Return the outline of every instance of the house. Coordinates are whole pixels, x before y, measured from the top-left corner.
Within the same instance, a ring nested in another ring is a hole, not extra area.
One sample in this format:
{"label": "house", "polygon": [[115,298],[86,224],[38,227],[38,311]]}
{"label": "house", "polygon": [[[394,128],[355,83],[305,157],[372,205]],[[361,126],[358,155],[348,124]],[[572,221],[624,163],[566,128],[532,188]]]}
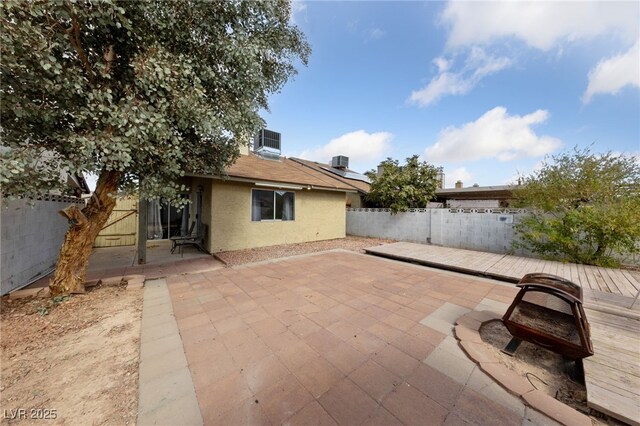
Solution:
{"label": "house", "polygon": [[298,158],[291,158],[291,160],[310,168],[316,171],[348,185],[358,192],[347,192],[346,207],[355,208],[359,208],[364,207],[365,203],[364,199],[370,189],[370,181],[368,177],[352,170],[348,168],[348,157],[344,156],[337,156],[332,159],[331,164],[325,164]]}
{"label": "house", "polygon": [[[254,142],[254,152],[245,146],[236,162],[226,171],[226,176],[212,176],[188,175],[180,182],[190,189],[183,196],[192,201],[184,210],[155,200],[146,203],[147,228],[146,239],[165,239],[186,233],[194,221],[204,234],[204,248],[211,253],[284,244],[307,242],[345,237],[346,223],[345,206],[359,200],[359,194],[365,191],[364,182],[341,176],[323,169],[320,164],[298,159],[285,158],[280,155],[280,134],[264,130]],[[346,173],[346,169],[337,171]]]}
{"label": "house", "polygon": [[508,208],[513,200],[513,195],[514,185],[483,186],[473,185],[475,186],[465,188],[462,182],[458,181],[455,188],[441,188],[436,190],[436,201],[441,202],[448,208]]}

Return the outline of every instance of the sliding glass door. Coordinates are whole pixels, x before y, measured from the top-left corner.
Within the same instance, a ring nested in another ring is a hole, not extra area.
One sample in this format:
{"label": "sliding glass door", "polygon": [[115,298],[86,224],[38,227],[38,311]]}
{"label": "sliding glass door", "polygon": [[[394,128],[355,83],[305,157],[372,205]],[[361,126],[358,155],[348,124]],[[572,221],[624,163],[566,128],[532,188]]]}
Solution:
{"label": "sliding glass door", "polygon": [[[171,205],[165,202],[156,200],[150,200],[147,205],[148,209],[147,238],[149,240],[167,239],[174,236],[184,235],[188,232],[189,214],[189,204],[184,205],[181,209],[177,206]],[[188,194],[182,194],[182,198],[188,198]]]}

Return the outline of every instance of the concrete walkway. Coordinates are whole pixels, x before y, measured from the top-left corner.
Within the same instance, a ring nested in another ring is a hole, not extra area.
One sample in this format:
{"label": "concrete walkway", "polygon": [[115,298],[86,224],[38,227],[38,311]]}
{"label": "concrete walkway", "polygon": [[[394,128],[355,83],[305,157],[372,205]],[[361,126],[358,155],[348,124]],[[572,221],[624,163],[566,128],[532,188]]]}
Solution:
{"label": "concrete walkway", "polygon": [[[143,265],[137,264],[137,248],[132,246],[95,248],[89,260],[86,277],[86,281],[102,280],[106,279],[119,281],[123,277],[129,275],[143,275],[148,279],[162,278],[166,276],[184,273],[190,273],[224,267],[223,263],[209,254],[199,252],[195,247],[185,247],[182,253],[177,252],[170,254],[171,240],[160,240],[147,242],[147,263]],[[49,274],[24,287],[30,289],[47,287],[53,274]]]}
{"label": "concrete walkway", "polygon": [[183,349],[183,343],[178,330],[169,293],[164,278],[145,282],[141,332],[141,345],[139,379],[138,425],[201,425],[202,420],[192,380]]}
{"label": "concrete walkway", "polygon": [[549,425],[555,422],[527,406],[488,377],[462,352],[451,332],[457,317],[471,310],[494,310],[501,314],[516,292],[512,285],[338,250],[316,254],[178,276],[147,283],[143,313],[139,424],[212,424],[229,425],[262,424],[345,424],[480,424]]}

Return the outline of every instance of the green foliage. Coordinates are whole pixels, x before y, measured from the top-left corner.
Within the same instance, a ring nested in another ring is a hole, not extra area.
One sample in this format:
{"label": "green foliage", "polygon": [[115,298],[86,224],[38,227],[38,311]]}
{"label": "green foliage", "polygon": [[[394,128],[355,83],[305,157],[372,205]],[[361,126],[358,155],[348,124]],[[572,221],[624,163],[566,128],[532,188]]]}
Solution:
{"label": "green foliage", "polygon": [[1,7],[1,118],[0,181],[5,195],[36,196],[42,192],[66,187],[59,173],[118,171],[123,192],[137,192],[138,180],[142,177],[142,197],[176,199],[176,180],[187,172],[210,175],[224,175],[224,169],[238,156],[238,146],[264,124],[258,113],[261,108],[268,109],[267,95],[278,91],[295,72],[294,64],[300,59],[305,65],[311,51],[302,34],[290,21],[291,6],[287,0],[265,1],[149,1],[85,0],[80,2],[62,1],[22,1],[6,0]]}
{"label": "green foliage", "polygon": [[377,207],[389,208],[393,214],[406,211],[410,208],[424,208],[434,197],[437,186],[437,169],[428,163],[419,161],[418,154],[406,159],[406,165],[400,166],[399,161],[389,158],[382,163],[382,172],[380,176],[373,170],[366,173],[371,181],[370,191],[366,200]]}
{"label": "green foliage", "polygon": [[640,251],[640,163],[637,158],[626,157],[611,153],[595,154],[588,149],[580,150],[576,148],[573,152],[559,154],[544,162],[542,168],[524,179],[524,184],[514,192],[517,205],[531,210],[515,228],[522,240],[515,246],[525,248],[549,258],[572,262],[615,267],[620,262],[611,256],[612,252],[633,253]]}

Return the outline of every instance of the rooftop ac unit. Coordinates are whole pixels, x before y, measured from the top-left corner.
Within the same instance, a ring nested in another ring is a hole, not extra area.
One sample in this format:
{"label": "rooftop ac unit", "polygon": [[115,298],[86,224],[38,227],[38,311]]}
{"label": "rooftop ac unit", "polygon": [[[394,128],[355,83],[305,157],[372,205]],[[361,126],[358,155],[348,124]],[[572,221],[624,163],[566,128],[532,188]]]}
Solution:
{"label": "rooftop ac unit", "polygon": [[331,164],[333,168],[341,169],[345,169],[348,168],[349,159],[345,156],[334,156],[332,159],[332,164]]}
{"label": "rooftop ac unit", "polygon": [[281,135],[280,133],[264,129],[262,129],[254,139],[254,149],[256,153],[265,154],[269,156],[273,156],[274,155],[279,156],[281,152]]}

